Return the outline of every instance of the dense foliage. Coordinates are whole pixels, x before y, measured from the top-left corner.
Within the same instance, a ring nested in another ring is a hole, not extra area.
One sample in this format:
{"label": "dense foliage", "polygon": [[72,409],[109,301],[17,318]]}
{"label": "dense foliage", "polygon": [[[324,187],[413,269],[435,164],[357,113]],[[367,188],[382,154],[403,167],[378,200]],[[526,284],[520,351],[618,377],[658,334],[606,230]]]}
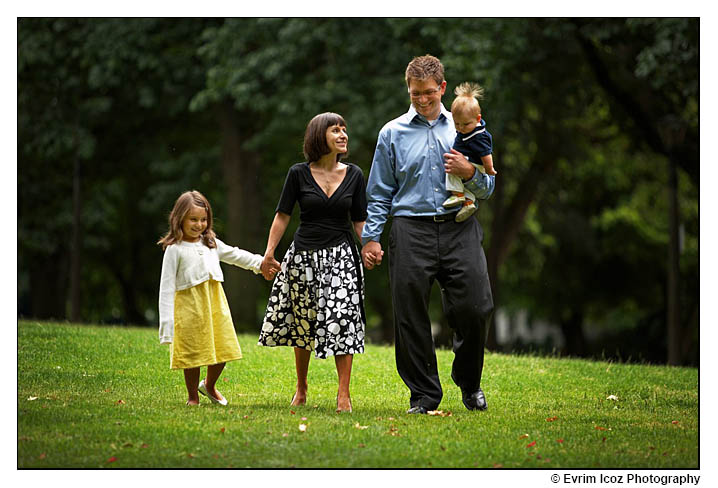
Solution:
{"label": "dense foliage", "polygon": [[[411,57],[431,52],[443,60],[449,88],[443,102],[449,106],[457,83],[476,80],[487,89],[482,111],[494,137],[498,190],[479,212],[497,306],[509,315],[527,310],[532,321],[544,320],[561,327],[566,354],[609,354],[664,362],[671,347],[683,363],[697,362],[698,319],[698,78],[698,19],[307,19],[34,19],[18,19],[18,316],[155,325],[161,250],[155,243],[166,228],[166,217],[178,193],[194,187],[207,195],[214,206],[217,233],[227,242],[262,254],[286,169],[302,159],[301,143],[306,122],[319,111],[340,112],[349,122],[351,160],[368,172],[379,128],[409,107],[403,71]],[[269,285],[249,272],[226,270],[226,288],[238,330],[257,331]],[[367,274],[367,302],[371,339],[391,341],[393,326],[385,266]],[[680,235],[677,287],[679,341],[667,341],[671,235]],[[677,168],[677,208],[670,205],[671,171]],[[432,315],[442,324],[438,288],[432,301]],[[518,343],[497,343],[492,333],[491,348],[521,347]],[[297,213],[278,251],[289,245]],[[450,330],[436,337],[440,344],[450,344]],[[679,227],[670,226],[671,211],[678,217]]]}

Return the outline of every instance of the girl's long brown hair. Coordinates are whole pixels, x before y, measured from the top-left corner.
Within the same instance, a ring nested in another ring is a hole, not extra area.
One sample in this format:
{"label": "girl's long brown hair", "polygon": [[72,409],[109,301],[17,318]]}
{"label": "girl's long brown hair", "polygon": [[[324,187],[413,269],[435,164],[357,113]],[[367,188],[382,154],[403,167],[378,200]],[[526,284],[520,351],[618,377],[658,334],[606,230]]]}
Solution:
{"label": "girl's long brown hair", "polygon": [[215,235],[212,227],[213,221],[211,206],[209,202],[204,195],[197,191],[192,190],[182,193],[176,201],[168,219],[169,229],[165,236],[160,239],[157,243],[164,251],[169,245],[183,241],[182,223],[192,206],[197,206],[205,209],[207,216],[207,227],[201,237],[203,242],[208,248],[216,248]]}

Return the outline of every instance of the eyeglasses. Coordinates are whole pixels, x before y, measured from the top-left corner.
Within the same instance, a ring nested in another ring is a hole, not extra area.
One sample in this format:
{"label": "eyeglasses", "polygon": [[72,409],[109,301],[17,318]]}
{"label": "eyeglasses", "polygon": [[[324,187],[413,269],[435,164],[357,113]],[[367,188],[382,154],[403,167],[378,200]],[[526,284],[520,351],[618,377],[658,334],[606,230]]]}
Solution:
{"label": "eyeglasses", "polygon": [[411,98],[419,98],[422,96],[430,97],[441,90],[440,86],[434,89],[427,90],[420,92],[413,91],[409,91],[409,94]]}

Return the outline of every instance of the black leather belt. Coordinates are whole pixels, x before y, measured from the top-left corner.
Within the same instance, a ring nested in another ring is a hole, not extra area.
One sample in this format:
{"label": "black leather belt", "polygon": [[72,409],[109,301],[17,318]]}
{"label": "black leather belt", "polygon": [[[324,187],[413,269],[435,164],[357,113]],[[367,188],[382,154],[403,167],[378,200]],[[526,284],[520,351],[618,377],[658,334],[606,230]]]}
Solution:
{"label": "black leather belt", "polygon": [[406,217],[415,220],[439,223],[443,223],[455,220],[457,212],[455,212],[448,214],[439,214],[431,216],[412,216]]}

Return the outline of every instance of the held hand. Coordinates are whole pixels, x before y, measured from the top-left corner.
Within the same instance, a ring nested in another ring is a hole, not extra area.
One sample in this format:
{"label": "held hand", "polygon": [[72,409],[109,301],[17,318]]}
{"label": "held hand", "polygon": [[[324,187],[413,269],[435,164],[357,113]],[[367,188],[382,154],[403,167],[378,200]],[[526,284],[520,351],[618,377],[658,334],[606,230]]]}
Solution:
{"label": "held hand", "polygon": [[281,268],[280,264],[273,256],[265,255],[260,267],[261,272],[264,278],[269,281],[273,279],[275,275]]}
{"label": "held hand", "polygon": [[444,153],[445,165],[445,171],[446,173],[455,175],[459,177],[463,180],[468,180],[474,176],[475,168],[464,156],[464,155],[452,148],[450,153]]}
{"label": "held hand", "polygon": [[384,252],[381,248],[381,244],[376,241],[368,241],[363,247],[361,251],[362,259],[365,267],[370,270],[376,266],[381,264]]}

